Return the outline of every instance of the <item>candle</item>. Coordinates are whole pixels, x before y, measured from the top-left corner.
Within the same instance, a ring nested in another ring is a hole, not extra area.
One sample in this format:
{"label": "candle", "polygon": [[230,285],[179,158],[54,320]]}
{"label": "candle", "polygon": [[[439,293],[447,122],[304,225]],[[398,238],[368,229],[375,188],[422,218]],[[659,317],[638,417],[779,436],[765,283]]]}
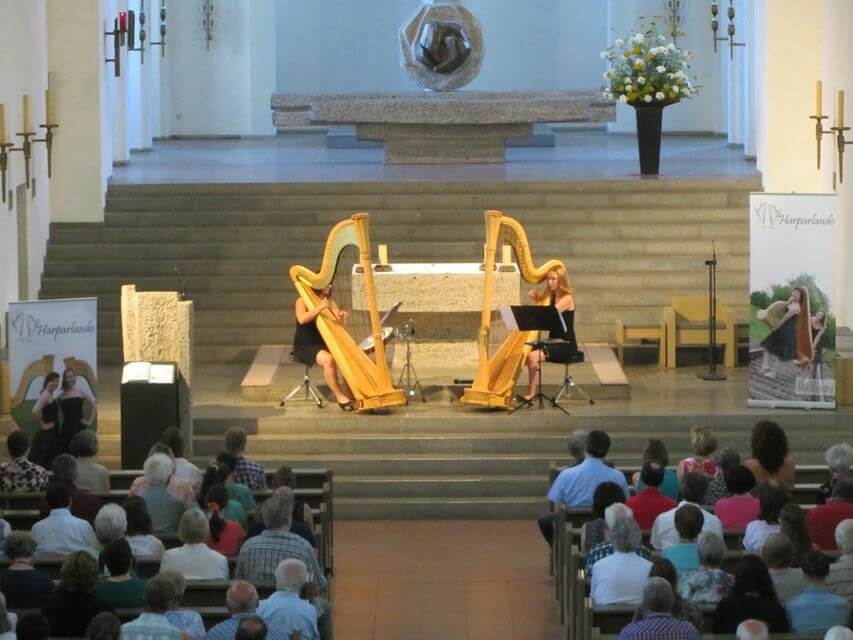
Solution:
{"label": "candle", "polygon": [[2,104],[0,104],[0,144],[6,144],[5,116],[5,106]]}
{"label": "candle", "polygon": [[388,249],[387,245],[380,244],[378,248],[379,259],[379,263],[382,267],[388,265]]}
{"label": "candle", "polygon": [[505,243],[502,247],[502,265],[511,265],[511,246]]}
{"label": "candle", "polygon": [[836,114],[837,125],[839,128],[844,127],[844,91],[840,89],[837,93],[837,116]]}
{"label": "candle", "polygon": [[54,82],[54,73],[48,73],[48,87],[45,93],[46,111],[46,120],[45,124],[51,125],[57,123],[53,90]]}
{"label": "candle", "polygon": [[28,94],[24,94],[22,99],[23,113],[22,118],[23,128],[22,133],[29,133],[30,131],[30,97]]}
{"label": "candle", "polygon": [[816,83],[816,115],[821,117],[822,113],[822,81],[819,79]]}

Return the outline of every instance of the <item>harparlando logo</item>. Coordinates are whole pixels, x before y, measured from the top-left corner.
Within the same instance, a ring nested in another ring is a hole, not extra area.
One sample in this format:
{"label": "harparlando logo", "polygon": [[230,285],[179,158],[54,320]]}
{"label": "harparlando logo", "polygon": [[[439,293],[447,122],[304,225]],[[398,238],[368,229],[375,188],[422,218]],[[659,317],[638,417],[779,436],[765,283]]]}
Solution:
{"label": "harparlando logo", "polygon": [[12,319],[10,323],[20,339],[27,342],[35,338],[44,337],[51,337],[55,340],[61,336],[87,334],[95,334],[95,326],[91,320],[84,324],[80,324],[76,320],[67,325],[51,325],[30,314],[19,314]]}
{"label": "harparlando logo", "polygon": [[795,230],[798,230],[800,226],[808,227],[827,226],[835,226],[835,217],[833,213],[823,215],[816,213],[810,217],[800,216],[793,216],[780,210],[776,207],[766,203],[762,203],[754,209],[754,213],[762,228],[767,229],[772,229],[782,226],[794,226]]}

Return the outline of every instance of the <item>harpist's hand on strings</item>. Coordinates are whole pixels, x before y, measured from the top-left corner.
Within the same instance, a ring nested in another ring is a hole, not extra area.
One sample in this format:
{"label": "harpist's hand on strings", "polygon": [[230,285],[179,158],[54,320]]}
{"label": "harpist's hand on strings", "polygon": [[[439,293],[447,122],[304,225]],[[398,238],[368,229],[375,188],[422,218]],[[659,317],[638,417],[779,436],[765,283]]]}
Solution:
{"label": "harpist's hand on strings", "polygon": [[338,316],[339,321],[342,325],[346,325],[349,316],[348,312],[339,309]]}
{"label": "harpist's hand on strings", "polygon": [[538,295],[535,289],[531,289],[529,292],[529,296],[532,301],[535,302],[538,300]]}
{"label": "harpist's hand on strings", "polygon": [[321,298],[316,308],[318,309],[318,313],[330,308],[330,302],[329,298]]}

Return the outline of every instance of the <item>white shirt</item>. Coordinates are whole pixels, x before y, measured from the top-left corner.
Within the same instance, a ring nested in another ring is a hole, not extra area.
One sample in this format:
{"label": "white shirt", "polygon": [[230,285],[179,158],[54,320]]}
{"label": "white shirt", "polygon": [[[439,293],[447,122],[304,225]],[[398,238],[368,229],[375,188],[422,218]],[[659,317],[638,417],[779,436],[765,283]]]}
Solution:
{"label": "white shirt", "polygon": [[174,475],[179,478],[186,480],[191,486],[194,492],[198,494],[202,484],[203,478],[203,474],[200,469],[185,458],[176,458],[175,463],[175,470]]}
{"label": "white shirt", "polygon": [[[651,533],[651,543],[654,548],[659,550],[679,544],[679,534],[675,528],[674,519],[677,509],[686,504],[693,504],[698,507],[699,505],[685,501],[681,501],[676,507],[659,515],[654,522]],[[714,515],[700,508],[703,515],[703,523],[702,532],[709,531],[718,534],[722,539],[723,535],[723,527],[719,519]]]}
{"label": "white shirt", "polygon": [[596,562],[591,584],[591,595],[595,606],[615,604],[639,604],[642,599],[642,593],[647,582],[652,563],[640,557],[634,552],[617,552]]}
{"label": "white shirt", "polygon": [[157,560],[161,559],[165,552],[165,548],[163,542],[153,535],[143,535],[127,536],[126,538],[130,546],[132,553],[135,558],[152,558]]}
{"label": "white shirt", "polygon": [[227,580],[229,576],[228,560],[225,556],[211,549],[204,542],[194,544],[186,544],[181,547],[167,550],[163,556],[160,566],[160,572],[171,570],[181,573],[188,580]]}
{"label": "white shirt", "polygon": [[81,550],[98,549],[98,543],[93,529],[87,521],[73,516],[68,508],[62,509],[51,509],[49,514],[46,518],[35,523],[32,527],[31,533],[36,543],[36,554],[46,554],[69,555]]}
{"label": "white shirt", "polygon": [[769,524],[765,521],[761,520],[755,520],[747,524],[744,535],[743,544],[745,550],[754,553],[760,553],[764,545],[767,538],[774,533],[779,533],[781,528],[780,524]]}

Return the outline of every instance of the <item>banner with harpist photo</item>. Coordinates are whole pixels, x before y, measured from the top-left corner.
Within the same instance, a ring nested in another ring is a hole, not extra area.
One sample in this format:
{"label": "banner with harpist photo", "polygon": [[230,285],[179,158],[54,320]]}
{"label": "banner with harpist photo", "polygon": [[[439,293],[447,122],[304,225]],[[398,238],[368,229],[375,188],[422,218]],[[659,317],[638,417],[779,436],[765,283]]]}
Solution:
{"label": "banner with harpist photo", "polygon": [[753,193],[750,197],[750,349],[748,391],[748,406],[834,409],[836,405],[835,367],[836,363],[836,312],[838,304],[836,286],[836,245],[840,227],[837,197],[833,194],[781,194]]}
{"label": "banner with harpist photo", "polygon": [[[32,436],[40,430],[40,417],[47,424],[55,423],[56,432],[42,435],[33,445],[44,444],[45,436],[53,444],[66,446],[75,432],[92,425],[96,415],[97,377],[97,298],[82,298],[10,303],[9,316],[9,345],[11,404],[11,415],[16,424]],[[33,415],[33,409],[39,410],[39,415]]]}

